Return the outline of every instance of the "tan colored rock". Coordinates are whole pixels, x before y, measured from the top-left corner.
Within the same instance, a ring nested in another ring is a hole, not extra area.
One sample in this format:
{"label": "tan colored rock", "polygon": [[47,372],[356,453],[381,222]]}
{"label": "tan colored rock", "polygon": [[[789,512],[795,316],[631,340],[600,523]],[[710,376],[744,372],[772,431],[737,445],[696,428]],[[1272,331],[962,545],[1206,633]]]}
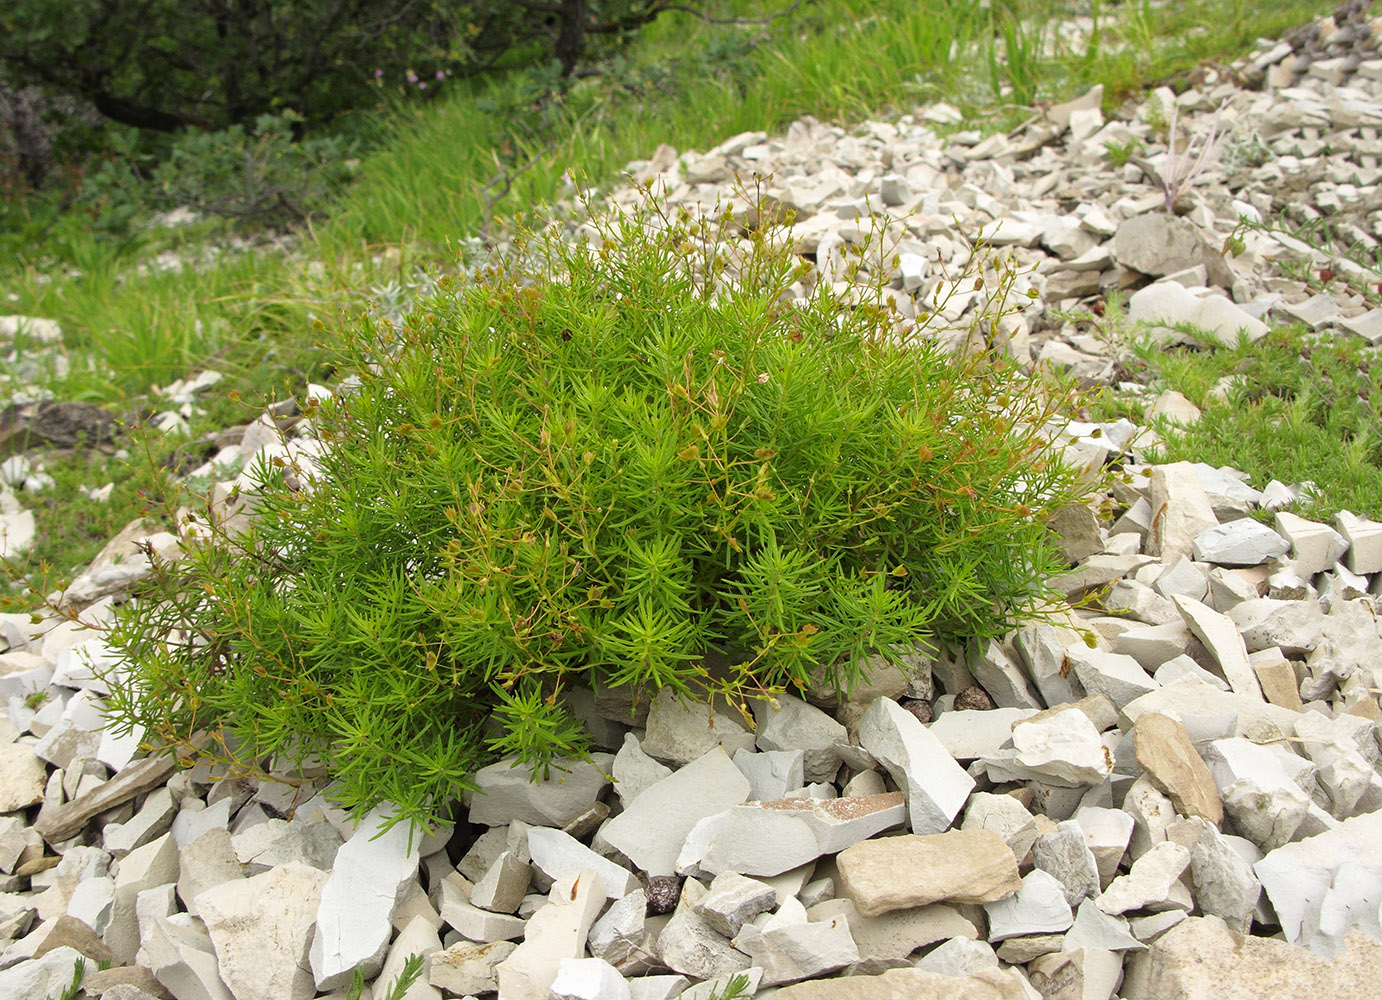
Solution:
{"label": "tan colored rock", "polygon": [[989,903],[1008,897],[1022,888],[1015,855],[1003,838],[988,830],[972,829],[927,836],[911,835],[865,840],[841,852],[836,859],[843,890],[860,912],[867,916],[944,901],[967,903]]}
{"label": "tan colored rock", "polygon": [[1030,995],[1016,973],[1012,970],[986,969],[968,977],[958,977],[915,969],[894,969],[877,976],[858,976],[810,981],[782,988],[773,994],[775,1000],[919,1000],[1028,1000]]}
{"label": "tan colored rock", "polygon": [[1348,934],[1346,951],[1329,961],[1278,939],[1246,936],[1229,931],[1221,922],[1211,918],[1187,918],[1153,942],[1148,950],[1131,959],[1120,995],[1127,1000],[1259,1000],[1318,998],[1332,1000],[1374,1000],[1378,995],[1377,969],[1382,965],[1382,942],[1355,931]]}
{"label": "tan colored rock", "polygon": [[217,955],[219,976],[238,1000],[273,996],[279,1000],[309,1000],[317,993],[307,957],[315,925],[321,893],[329,874],[298,862],[290,862],[248,879],[233,879],[204,890],[195,899]]}
{"label": "tan colored rock", "polygon": [[479,944],[462,940],[431,956],[429,964],[428,981],[431,985],[461,995],[494,992],[498,989],[497,977],[494,971],[495,966],[506,959],[518,946],[508,941]]}
{"label": "tan colored rock", "polygon": [[42,801],[47,777],[46,766],[29,745],[16,743],[0,744],[0,813],[17,811]]}
{"label": "tan colored rock", "polygon": [[1149,555],[1158,557],[1169,565],[1181,556],[1191,556],[1194,536],[1219,523],[1191,462],[1180,462],[1155,467],[1151,475],[1148,497],[1153,513],[1152,524],[1143,550]]}
{"label": "tan colored rock", "polygon": [[1250,655],[1253,670],[1268,703],[1298,712],[1302,711],[1302,703],[1299,695],[1298,682],[1294,669],[1287,659],[1274,656],[1259,660]]}
{"label": "tan colored rock", "polygon": [[1212,775],[1194,746],[1184,726],[1171,717],[1157,713],[1145,713],[1139,716],[1131,731],[1136,758],[1153,784],[1168,795],[1181,815],[1199,817],[1218,826],[1223,822],[1223,805]]}
{"label": "tan colored rock", "polygon": [[849,899],[837,898],[819,903],[807,910],[810,921],[826,921],[838,915],[845,918],[862,959],[892,960],[906,958],[920,948],[955,937],[978,938],[980,933],[974,923],[955,906],[940,904],[894,911],[876,916],[863,916]]}

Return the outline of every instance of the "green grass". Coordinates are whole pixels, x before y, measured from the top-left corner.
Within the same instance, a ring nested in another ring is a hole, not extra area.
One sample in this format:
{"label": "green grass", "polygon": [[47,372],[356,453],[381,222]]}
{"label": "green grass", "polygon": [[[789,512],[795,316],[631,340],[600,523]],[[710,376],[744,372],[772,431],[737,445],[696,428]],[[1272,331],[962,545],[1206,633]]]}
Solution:
{"label": "green grass", "polygon": [[[252,402],[300,393],[307,381],[330,382],[330,351],[317,349],[387,284],[406,285],[422,266],[452,260],[446,244],[472,235],[486,220],[485,186],[500,169],[523,169],[496,210],[503,215],[558,196],[565,172],[612,184],[627,161],[650,156],[660,141],[685,149],[704,149],[741,130],[777,131],[802,114],[841,120],[909,111],[918,103],[941,98],[960,105],[986,130],[1002,129],[1027,113],[1013,102],[1063,99],[1103,82],[1107,111],[1142,86],[1190,71],[1204,59],[1232,57],[1333,7],[1323,0],[1250,4],[1243,0],[1170,5],[1092,1],[1098,32],[1076,46],[1054,37],[1052,3],[1036,0],[815,0],[770,25],[714,26],[679,12],[664,15],[603,75],[579,81],[563,106],[537,106],[532,78],[511,71],[457,85],[445,99],[410,108],[395,106],[364,126],[378,145],[328,219],[297,235],[296,251],[255,250],[224,254],[209,266],[168,273],[139,268],[161,250],[193,251],[219,228],[211,224],[116,238],[76,213],[54,217],[51,205],[36,204],[0,267],[4,310],[59,320],[72,373],[47,384],[58,398],[106,402],[121,413],[134,410],[146,390],[209,364],[227,374],[223,387]],[[46,542],[19,570],[28,575],[47,559],[58,571],[90,558],[115,528],[139,514],[138,498],[122,488],[104,513],[56,499],[39,511]],[[205,415],[193,421],[194,435],[247,418],[225,395],[210,394]],[[787,7],[786,0],[723,0],[716,13],[756,16]]]}
{"label": "green grass", "polygon": [[[1167,443],[1152,460],[1204,462],[1214,466],[1227,465],[1248,473],[1257,489],[1273,478],[1289,483],[1316,482],[1319,495],[1299,505],[1297,513],[1326,521],[1341,509],[1382,520],[1382,354],[1357,340],[1341,337],[1315,338],[1298,325],[1276,329],[1259,341],[1206,351],[1183,347],[1167,350],[1146,339],[1134,343],[1125,364],[1132,376],[1155,389],[1176,389],[1203,410],[1200,420],[1186,428],[1159,425]],[[1143,418],[1143,408],[1135,399],[1107,397],[1098,409],[1099,416]],[[1223,399],[1213,398],[1213,391],[1223,378],[1236,380]]]}

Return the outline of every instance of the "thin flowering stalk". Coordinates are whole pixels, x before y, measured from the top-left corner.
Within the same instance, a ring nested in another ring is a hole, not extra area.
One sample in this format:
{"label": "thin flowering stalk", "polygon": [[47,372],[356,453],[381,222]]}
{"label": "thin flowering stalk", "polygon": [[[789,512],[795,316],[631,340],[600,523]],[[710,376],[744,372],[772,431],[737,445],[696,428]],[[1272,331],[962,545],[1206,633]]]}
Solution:
{"label": "thin flowering stalk", "polygon": [[1184,150],[1178,153],[1176,146],[1178,119],[1178,104],[1173,101],[1169,125],[1168,148],[1166,166],[1159,172],[1158,179],[1163,188],[1166,210],[1172,212],[1175,201],[1190,191],[1195,181],[1217,155],[1228,135],[1227,130],[1221,130],[1220,123],[1223,110],[1227,107],[1227,100],[1215,110],[1207,133],[1201,137],[1189,135]]}

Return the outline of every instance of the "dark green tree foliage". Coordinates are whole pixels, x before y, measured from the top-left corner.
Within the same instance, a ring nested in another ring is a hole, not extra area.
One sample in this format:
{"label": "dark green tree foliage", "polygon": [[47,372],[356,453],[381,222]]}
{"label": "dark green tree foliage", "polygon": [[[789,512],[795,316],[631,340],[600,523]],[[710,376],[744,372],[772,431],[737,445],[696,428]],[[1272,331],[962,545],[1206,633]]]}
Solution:
{"label": "dark green tree foliage", "polygon": [[[359,811],[384,798],[413,820],[437,816],[475,768],[505,753],[535,764],[581,750],[581,729],[565,712],[563,694],[576,684],[745,699],[789,688],[852,684],[865,657],[934,641],[997,635],[1043,599],[1040,582],[1061,568],[1042,519],[1081,491],[1035,430],[1058,410],[1033,378],[988,355],[956,359],[925,343],[894,346],[887,309],[843,306],[826,292],[793,307],[784,294],[800,267],[779,233],[757,232],[748,247],[719,242],[685,219],[667,218],[652,236],[635,221],[616,227],[598,253],[533,242],[509,266],[445,287],[399,328],[367,319],[351,333],[360,388],[313,415],[327,451],[315,486],[295,491],[296,476],[268,468],[253,527],[240,539],[214,536],[164,571],[115,633],[129,672],[113,692],[116,718],[142,730],[155,747],[185,746],[201,732],[214,736],[213,750],[242,765],[314,755],[330,765],[344,804]],[[741,255],[739,281],[705,294],[729,255]]]}
{"label": "dark green tree foliage", "polygon": [[261,115],[291,109],[310,122],[323,121],[366,101],[377,69],[393,80],[411,72],[425,83],[439,69],[452,76],[484,70],[509,55],[521,63],[557,59],[566,75],[575,72],[595,39],[619,38],[652,20],[671,5],[659,0],[184,0],[12,0],[0,15],[0,75],[13,85],[38,84],[88,100],[109,119],[139,128],[166,132],[188,127],[211,129],[249,122]]}

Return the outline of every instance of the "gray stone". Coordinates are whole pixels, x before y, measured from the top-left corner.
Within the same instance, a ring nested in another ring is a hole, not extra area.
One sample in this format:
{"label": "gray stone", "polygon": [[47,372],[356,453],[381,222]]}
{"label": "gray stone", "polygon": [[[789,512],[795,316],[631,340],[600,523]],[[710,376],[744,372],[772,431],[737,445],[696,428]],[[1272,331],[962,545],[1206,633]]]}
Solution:
{"label": "gray stone", "polygon": [[1289,549],[1289,543],[1268,526],[1250,518],[1242,518],[1205,529],[1195,536],[1192,547],[1194,559],[1229,567],[1254,566],[1285,555]]}
{"label": "gray stone", "polygon": [[1076,644],[1067,649],[1067,659],[1074,673],[1086,691],[1105,696],[1119,709],[1141,696],[1156,690],[1160,686],[1132,657]]}
{"label": "gray stone", "polygon": [[591,761],[557,760],[552,762],[549,769],[536,769],[519,765],[515,759],[507,758],[480,769],[472,776],[478,790],[467,795],[470,823],[497,826],[519,820],[533,825],[562,827],[588,809],[608,783],[606,776],[613,763],[608,754],[595,753]]}
{"label": "gray stone", "polygon": [[383,802],[366,815],[337,853],[334,867],[322,890],[309,956],[317,990],[328,991],[347,984],[355,968],[360,967],[368,979],[374,977],[381,968],[393,930],[392,921],[396,907],[406,885],[416,877],[419,864],[420,838],[413,835],[407,823],[398,823],[384,831],[384,825],[394,806]]}
{"label": "gray stone", "polygon": [[717,746],[722,746],[731,757],[738,749],[753,747],[754,738],[737,719],[717,709],[713,711],[703,703],[683,700],[671,687],[664,687],[658,692],[649,709],[646,732],[641,744],[643,752],[672,767],[680,767],[700,758]]}
{"label": "gray stone", "polygon": [[[670,969],[701,981],[742,971],[748,968],[751,962],[748,956],[737,950],[693,909],[700,897],[684,888],[682,901],[658,937],[658,947],[662,961]],[[697,884],[688,879],[687,888]]]}
{"label": "gray stone", "polygon": [[740,749],[734,754],[733,762],[750,782],[750,800],[767,800],[783,798],[793,791],[803,787],[806,783],[804,776],[804,750],[754,752]]}
{"label": "gray stone", "polygon": [[1242,933],[1248,933],[1262,890],[1261,884],[1250,864],[1215,827],[1206,825],[1191,853],[1191,873],[1197,906],[1202,914],[1222,918],[1230,929]]}
{"label": "gray stone", "polygon": [[754,708],[758,727],[756,741],[759,749],[774,751],[803,751],[803,779],[808,782],[828,782],[833,780],[840,764],[840,757],[835,745],[849,742],[846,728],[821,710],[789,694],[778,695],[776,707],[766,701],[759,701]]}
{"label": "gray stone", "polygon": [[599,835],[604,841],[622,853],[642,870],[654,875],[670,875],[676,871],[676,864],[688,835],[698,822],[747,799],[752,786],[721,748],[715,746],[702,757],[649,787],[626,807],[625,811],[607,822]]}
{"label": "gray stone", "polygon": [[[562,831],[544,827],[533,827],[528,830],[528,851],[533,865],[555,882],[573,878],[585,871],[593,873],[596,880],[596,889],[606,899],[621,899],[637,887],[637,880],[633,873],[614,862],[602,857]],[[471,903],[482,907],[485,902],[476,899],[472,890]],[[486,907],[508,911],[506,907]]]}
{"label": "gray stone", "polygon": [[777,897],[772,887],[734,872],[726,872],[716,876],[704,898],[695,905],[695,911],[718,932],[727,938],[734,938],[748,920],[761,913],[767,912],[777,907]]}
{"label": "gray stone", "polygon": [[1067,903],[1072,907],[1079,906],[1082,900],[1099,895],[1101,886],[1099,867],[1087,841],[1084,829],[1074,819],[1059,823],[1056,832],[1040,835],[1033,846],[1033,859],[1037,868],[1054,876],[1064,888]]}
{"label": "gray stone", "polygon": [[1177,595],[1175,602],[1188,627],[1207,649],[1235,694],[1262,699],[1261,689],[1248,658],[1248,652],[1241,635],[1231,619],[1198,601]]}
{"label": "gray stone", "polygon": [[989,920],[988,940],[993,943],[1010,937],[1065,932],[1073,922],[1073,913],[1066,897],[1066,889],[1059,879],[1045,871],[1038,869],[1025,876],[1017,893],[1006,898],[986,904],[984,908]]}
{"label": "gray stone", "polygon": [[672,769],[662,764],[642,751],[639,741],[633,734],[625,734],[623,745],[615,756],[611,772],[614,779],[614,788],[625,807],[647,788],[671,774]]}
{"label": "gray stone", "polygon": [[917,718],[889,698],[879,698],[867,710],[859,726],[859,744],[881,763],[906,796],[912,831],[916,833],[938,833],[947,829],[964,804],[974,786],[974,780],[962,770],[940,743]]}

